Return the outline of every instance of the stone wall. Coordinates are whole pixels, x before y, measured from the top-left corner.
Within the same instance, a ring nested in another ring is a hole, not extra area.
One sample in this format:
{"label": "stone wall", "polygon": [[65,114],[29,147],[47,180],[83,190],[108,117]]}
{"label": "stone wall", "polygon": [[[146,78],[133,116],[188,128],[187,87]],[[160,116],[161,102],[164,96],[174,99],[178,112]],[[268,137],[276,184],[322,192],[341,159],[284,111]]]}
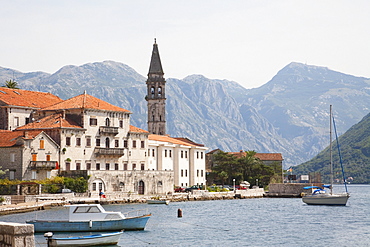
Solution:
{"label": "stone wall", "polygon": [[287,183],[281,184],[283,183],[279,183],[277,184],[269,184],[269,191],[266,195],[269,197],[301,197],[301,193],[304,192],[308,192],[303,189],[303,187],[313,185],[320,186],[323,184],[317,184],[297,183]]}
{"label": "stone wall", "polygon": [[30,224],[24,224],[4,222],[0,222],[0,246],[3,247],[33,247],[35,246],[34,237],[34,226]]}

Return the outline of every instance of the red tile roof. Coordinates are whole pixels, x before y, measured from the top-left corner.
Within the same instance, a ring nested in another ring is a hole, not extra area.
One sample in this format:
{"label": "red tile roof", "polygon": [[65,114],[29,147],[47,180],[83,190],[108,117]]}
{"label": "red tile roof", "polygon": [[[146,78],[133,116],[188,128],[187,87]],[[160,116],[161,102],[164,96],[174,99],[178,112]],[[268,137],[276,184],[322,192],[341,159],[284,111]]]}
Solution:
{"label": "red tile roof", "polygon": [[175,138],[170,138],[172,137],[160,135],[150,134],[148,138],[149,140],[158,141],[166,142],[176,144],[188,146],[194,146],[187,142],[182,141]]}
{"label": "red tile roof", "polygon": [[127,110],[111,104],[88,94],[84,93],[84,94],[79,95],[61,102],[43,109],[41,110],[51,110],[72,109],[89,109],[100,110],[109,111],[122,112],[129,113],[131,112]]}
{"label": "red tile roof", "polygon": [[173,138],[181,141],[186,142],[194,146],[198,146],[203,147],[205,146],[203,144],[199,144],[194,142],[187,138],[175,137]]}
{"label": "red tile roof", "polygon": [[32,91],[17,89],[13,89],[1,87],[0,90],[0,105],[19,106],[35,108],[42,108],[47,107],[62,101],[60,98],[52,94],[48,93]]}
{"label": "red tile roof", "polygon": [[67,118],[63,118],[63,114],[62,113],[59,113],[48,116],[47,116],[41,119],[28,124],[17,128],[17,130],[34,129],[46,129],[65,128],[82,128],[82,127],[72,120]]}
{"label": "red tile roof", "polygon": [[150,133],[147,131],[134,126],[130,125],[130,132],[143,133]]}
{"label": "red tile roof", "polygon": [[[257,159],[258,158],[263,161],[281,161],[283,160],[282,155],[281,153],[257,153],[254,155]],[[243,151],[239,151],[241,152],[228,152],[228,154],[231,154],[237,157],[238,158],[245,157],[246,153]]]}
{"label": "red tile roof", "polygon": [[34,131],[0,131],[0,147],[10,147],[15,146],[17,138],[29,139],[32,139],[42,132],[41,130],[38,130]]}

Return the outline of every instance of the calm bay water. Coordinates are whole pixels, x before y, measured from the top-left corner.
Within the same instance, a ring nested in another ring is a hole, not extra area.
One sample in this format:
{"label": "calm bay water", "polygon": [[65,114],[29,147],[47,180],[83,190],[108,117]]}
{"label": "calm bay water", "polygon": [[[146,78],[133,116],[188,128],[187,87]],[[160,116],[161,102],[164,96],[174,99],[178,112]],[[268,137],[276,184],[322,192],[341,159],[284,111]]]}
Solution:
{"label": "calm bay water", "polygon": [[[139,209],[146,209],[153,215],[149,221],[145,231],[125,232],[119,241],[119,246],[227,246],[310,246],[370,246],[370,185],[349,185],[349,191],[351,196],[346,207],[310,206],[303,204],[301,198],[270,198],[212,201],[174,202],[167,205],[130,204],[120,205],[105,205],[106,210],[127,212]],[[65,208],[55,208],[50,210],[13,215],[1,216],[0,221],[7,221],[23,223],[28,219],[37,219],[63,218],[67,212]],[[46,246],[46,242],[42,234],[36,234],[36,246]],[[177,211],[180,207],[183,212],[183,218],[177,218]],[[59,234],[60,237],[67,234]]]}

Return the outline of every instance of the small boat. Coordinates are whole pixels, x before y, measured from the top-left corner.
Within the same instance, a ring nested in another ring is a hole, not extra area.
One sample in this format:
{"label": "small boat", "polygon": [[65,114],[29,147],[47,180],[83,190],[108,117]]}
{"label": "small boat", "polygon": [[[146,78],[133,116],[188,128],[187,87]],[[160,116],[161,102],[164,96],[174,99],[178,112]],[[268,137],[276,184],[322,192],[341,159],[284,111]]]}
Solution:
{"label": "small boat", "polygon": [[168,205],[170,201],[169,200],[159,199],[148,199],[147,202],[149,204],[164,204]]}
{"label": "small boat", "polygon": [[66,205],[69,209],[68,219],[64,220],[30,220],[25,222],[34,225],[34,232],[72,232],[101,231],[144,230],[145,226],[151,215],[149,214],[131,217],[126,217],[120,212],[111,212],[107,211],[99,204],[77,204],[73,205]]}
{"label": "small boat", "polygon": [[[337,144],[338,148],[338,152],[342,169],[342,174],[346,191],[346,193],[341,193],[333,194],[333,178],[332,145],[332,124],[334,124],[335,134],[336,132],[335,124],[332,112],[332,105],[330,105],[330,161],[331,181],[331,185],[324,185],[323,188],[318,186],[308,186],[303,189],[309,189],[313,190],[311,194],[303,194],[302,199],[303,202],[309,205],[316,205],[339,206],[346,206],[347,201],[350,196],[347,190],[346,180],[344,175],[344,171],[342,163],[342,160],[340,152],[338,140],[338,136],[336,135]],[[326,193],[325,188],[331,189],[329,193]]]}
{"label": "small boat", "polygon": [[116,245],[118,242],[123,233],[122,231],[120,232],[106,233],[98,234],[83,236],[59,237],[53,237],[53,233],[52,232],[48,232],[43,235],[47,238],[47,245],[48,247],[71,246],[93,246],[112,245]]}

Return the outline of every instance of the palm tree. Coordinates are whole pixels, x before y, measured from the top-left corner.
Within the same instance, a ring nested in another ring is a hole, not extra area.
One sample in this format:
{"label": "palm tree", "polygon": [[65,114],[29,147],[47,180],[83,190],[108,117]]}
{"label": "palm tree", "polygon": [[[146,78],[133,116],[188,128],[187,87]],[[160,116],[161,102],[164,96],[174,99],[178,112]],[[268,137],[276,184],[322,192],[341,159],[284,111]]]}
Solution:
{"label": "palm tree", "polygon": [[19,89],[18,87],[18,83],[16,81],[9,79],[11,80],[8,80],[6,81],[4,86],[2,87],[5,87],[15,89]]}

